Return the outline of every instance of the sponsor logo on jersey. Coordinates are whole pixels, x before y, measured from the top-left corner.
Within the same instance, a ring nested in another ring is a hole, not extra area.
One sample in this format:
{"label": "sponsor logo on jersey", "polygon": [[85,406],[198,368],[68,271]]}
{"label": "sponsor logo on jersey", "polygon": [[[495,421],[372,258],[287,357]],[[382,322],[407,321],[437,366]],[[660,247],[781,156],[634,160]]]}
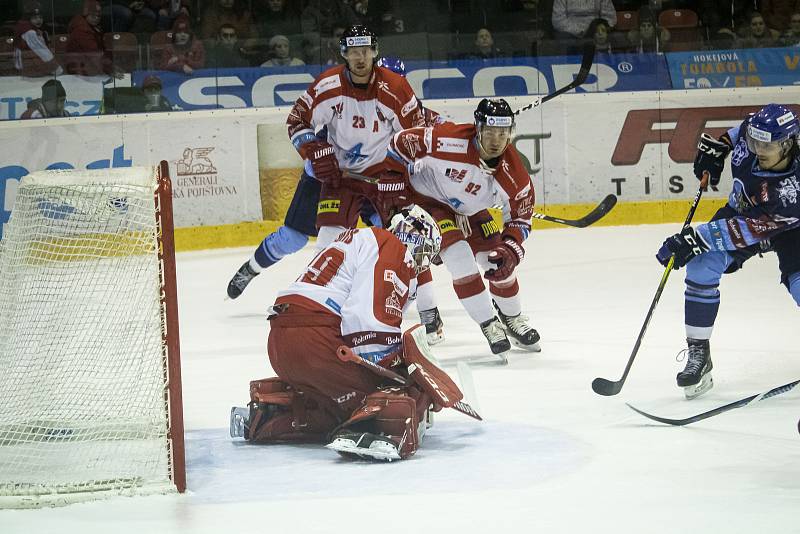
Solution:
{"label": "sponsor logo on jersey", "polygon": [[399,297],[396,293],[392,292],[385,300],[385,310],[386,314],[391,315],[398,317],[402,317],[402,308]]}
{"label": "sponsor logo on jersey", "polygon": [[445,174],[450,180],[457,183],[461,183],[467,175],[467,169],[446,168]]}
{"label": "sponsor logo on jersey", "polygon": [[464,204],[463,201],[459,200],[460,199],[453,197],[451,197],[447,199],[448,203],[455,209],[457,209]]}
{"label": "sponsor logo on jersey", "polygon": [[780,181],[777,188],[778,197],[785,208],[789,204],[797,204],[798,191],[799,187],[796,177],[792,176]]}
{"label": "sponsor logo on jersey", "polygon": [[458,228],[453,219],[444,219],[438,222],[438,225],[442,234],[450,231],[457,230]]}
{"label": "sponsor logo on jersey", "polygon": [[530,183],[529,184],[525,186],[522,190],[520,190],[514,198],[515,201],[519,201],[524,199],[530,195],[531,186]]}
{"label": "sponsor logo on jersey", "polygon": [[497,234],[501,231],[497,223],[493,219],[486,222],[481,223],[481,228],[484,238],[487,238],[495,234]]}
{"label": "sponsor logo on jersey", "polygon": [[437,151],[449,153],[467,153],[468,149],[468,139],[463,139],[447,137],[438,137],[436,149]]}
{"label": "sponsor logo on jersey", "polygon": [[337,199],[331,199],[329,200],[321,200],[318,204],[317,214],[324,213],[338,213],[340,208],[341,201]]}
{"label": "sponsor logo on jersey", "polygon": [[362,332],[355,335],[351,337],[351,347],[353,347],[364,344],[366,342],[377,338],[377,333],[373,331],[368,332]]}
{"label": "sponsor logo on jersey", "polygon": [[311,108],[313,104],[313,100],[311,96],[309,95],[307,91],[304,91],[300,97],[300,101],[304,103],[307,107],[307,110]]}
{"label": "sponsor logo on jersey", "polygon": [[346,151],[344,155],[344,159],[349,163],[351,167],[355,167],[364,161],[369,158],[369,155],[360,153],[364,143],[358,143]]}
{"label": "sponsor logo on jersey", "polygon": [[336,88],[341,87],[341,83],[340,76],[337,74],[322,79],[316,84],[312,90],[314,92],[315,96],[319,96],[325,92]]}
{"label": "sponsor logo on jersey", "polygon": [[341,314],[341,306],[335,301],[330,298],[327,298],[325,302],[326,305],[333,310],[338,314]]}
{"label": "sponsor logo on jersey", "polygon": [[413,95],[410,100],[402,107],[401,112],[401,116],[405,117],[410,113],[416,110],[418,106],[416,98]]}
{"label": "sponsor logo on jersey", "polygon": [[768,183],[766,181],[762,182],[761,181],[761,186],[760,199],[762,203],[765,203],[769,201],[769,187]]}
{"label": "sponsor logo on jersey", "polygon": [[384,281],[392,283],[395,292],[397,292],[400,296],[404,296],[408,291],[408,287],[399,277],[396,272],[390,269],[384,269]]}
{"label": "sponsor logo on jersey", "polygon": [[736,145],[733,152],[731,161],[732,165],[737,166],[741,165],[744,160],[749,156],[749,151],[746,142],[743,137]]}

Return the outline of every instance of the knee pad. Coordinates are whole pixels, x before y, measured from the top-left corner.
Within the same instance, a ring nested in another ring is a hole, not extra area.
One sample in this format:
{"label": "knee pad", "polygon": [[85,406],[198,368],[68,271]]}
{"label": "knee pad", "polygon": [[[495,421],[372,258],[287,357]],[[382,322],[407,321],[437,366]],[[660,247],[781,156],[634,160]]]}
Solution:
{"label": "knee pad", "polygon": [[328,434],[339,422],[334,414],[325,409],[327,399],[312,392],[301,391],[278,378],[269,378],[250,382],[250,416],[245,437],[249,441],[265,443],[306,442],[325,442]]}

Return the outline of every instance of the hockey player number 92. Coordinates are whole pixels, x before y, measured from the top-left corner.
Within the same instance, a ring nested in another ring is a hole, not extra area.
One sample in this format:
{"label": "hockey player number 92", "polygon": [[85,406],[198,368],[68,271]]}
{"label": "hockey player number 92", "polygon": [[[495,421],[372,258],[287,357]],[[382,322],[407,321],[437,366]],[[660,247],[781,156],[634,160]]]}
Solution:
{"label": "hockey player number 92", "polygon": [[300,281],[306,283],[322,286],[326,286],[331,281],[345,261],[345,252],[337,248],[332,248],[327,249],[318,255],[308,267]]}

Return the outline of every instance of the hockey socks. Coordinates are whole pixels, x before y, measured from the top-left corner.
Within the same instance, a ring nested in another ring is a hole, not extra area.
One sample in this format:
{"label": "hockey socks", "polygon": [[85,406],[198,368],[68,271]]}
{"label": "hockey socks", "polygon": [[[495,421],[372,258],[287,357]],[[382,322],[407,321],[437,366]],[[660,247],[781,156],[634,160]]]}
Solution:
{"label": "hockey socks", "polygon": [[262,242],[256,250],[251,258],[250,265],[257,273],[275,263],[285,256],[298,251],[303,248],[308,241],[309,237],[302,233],[286,226],[281,226],[278,230],[268,235]]}

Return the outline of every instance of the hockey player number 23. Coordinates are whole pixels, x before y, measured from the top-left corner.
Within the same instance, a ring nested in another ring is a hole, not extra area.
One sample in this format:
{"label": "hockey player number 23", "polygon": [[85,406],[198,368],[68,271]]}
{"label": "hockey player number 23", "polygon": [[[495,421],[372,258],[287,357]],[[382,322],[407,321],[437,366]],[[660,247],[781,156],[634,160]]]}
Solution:
{"label": "hockey player number 23", "polygon": [[301,277],[301,282],[322,286],[326,286],[331,281],[343,264],[345,259],[345,252],[337,248],[329,248],[318,255],[308,267],[305,274]]}

